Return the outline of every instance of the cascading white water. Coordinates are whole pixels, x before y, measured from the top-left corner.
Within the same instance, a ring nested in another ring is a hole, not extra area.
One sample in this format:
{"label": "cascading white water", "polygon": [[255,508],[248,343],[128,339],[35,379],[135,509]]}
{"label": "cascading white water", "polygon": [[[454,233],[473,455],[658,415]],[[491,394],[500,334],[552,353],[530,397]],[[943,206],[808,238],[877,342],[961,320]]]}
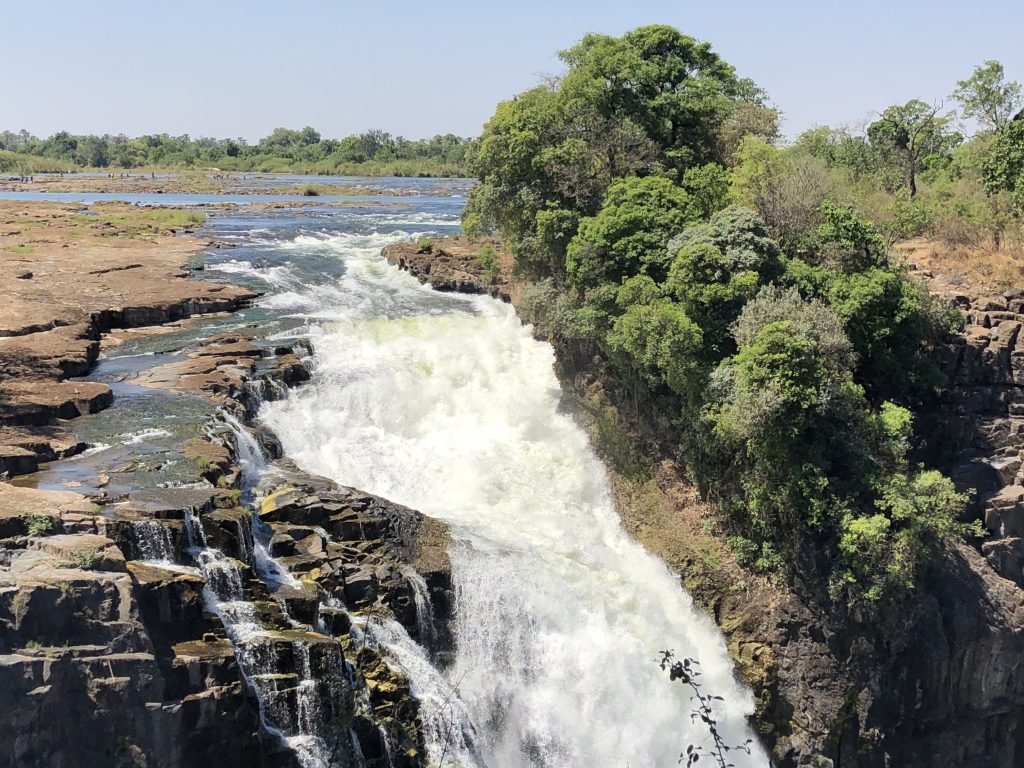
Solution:
{"label": "cascading white water", "polygon": [[[266,404],[261,415],[282,441],[288,455],[306,469],[418,509],[449,523],[457,540],[450,551],[457,594],[457,657],[448,677],[469,720],[464,747],[455,758],[464,765],[486,764],[495,768],[539,767],[674,766],[687,744],[710,744],[706,728],[690,719],[695,704],[681,685],[670,682],[654,661],[663,648],[700,660],[706,692],[724,697],[719,726],[728,744],[742,744],[749,736],[744,717],[753,710],[750,693],[737,684],[721,636],[681,589],[678,578],[625,534],[614,509],[604,471],[580,428],[558,409],[560,394],[550,347],[533,339],[508,307],[487,298],[443,299],[383,262],[376,250],[392,236],[321,238],[306,246],[335,249],[348,271],[336,285],[302,291],[295,288],[271,298],[277,307],[311,317],[316,369],[313,381],[283,401]],[[437,687],[427,670],[407,668],[418,698]],[[765,766],[769,761],[756,745],[753,754],[732,753],[736,766]],[[379,638],[400,656],[406,637]],[[435,732],[429,748],[435,762],[442,747]]]}
{"label": "cascading white water", "polygon": [[266,458],[259,444],[249,431],[245,429],[235,416],[225,410],[221,410],[220,416],[232,431],[236,445],[235,455],[241,469],[243,486],[248,489],[255,485],[266,468]]}
{"label": "cascading white water", "polygon": [[131,522],[138,552],[138,559],[148,562],[163,564],[173,563],[175,558],[174,545],[170,528],[166,525],[149,520],[139,520]]}
{"label": "cascading white water", "polygon": [[[293,750],[302,768],[335,768],[349,765],[353,746],[347,740],[340,755],[324,739],[326,723],[341,695],[341,680],[347,680],[348,674],[340,647],[332,641],[321,645],[321,662],[326,668],[314,671],[308,640],[268,629],[261,623],[254,603],[247,599],[239,562],[210,546],[200,518],[192,508],[185,508],[184,524],[188,553],[199,567],[206,580],[204,596],[209,609],[218,615],[232,644],[245,679],[256,695],[264,728],[278,737]],[[294,704],[290,699],[290,693],[280,688],[288,676],[282,673],[277,645],[290,645],[294,668]],[[265,558],[263,565],[271,584],[292,578],[268,556],[262,543],[257,542],[250,553]],[[258,451],[258,445],[236,420],[232,420],[241,455],[248,440],[253,442],[248,449]],[[238,544],[244,554],[248,538],[240,527]],[[242,464],[263,461],[260,454],[240,460]]]}

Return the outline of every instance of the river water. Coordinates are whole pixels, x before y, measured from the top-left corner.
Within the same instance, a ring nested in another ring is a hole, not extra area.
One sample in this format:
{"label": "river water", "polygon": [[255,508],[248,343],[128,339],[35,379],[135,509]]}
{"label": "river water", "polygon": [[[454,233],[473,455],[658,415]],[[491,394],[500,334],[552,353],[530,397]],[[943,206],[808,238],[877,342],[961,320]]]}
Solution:
{"label": "river water", "polygon": [[[671,766],[688,743],[703,743],[706,732],[689,720],[693,702],[680,684],[670,682],[654,661],[659,649],[670,648],[701,660],[705,690],[724,697],[723,729],[731,745],[745,741],[744,715],[753,710],[750,695],[736,684],[720,635],[680,588],[679,579],[626,535],[614,509],[604,471],[581,429],[560,408],[551,347],[534,339],[509,306],[488,298],[442,296],[383,261],[379,248],[425,228],[445,233],[455,223],[459,205],[438,206],[435,201],[379,221],[380,214],[370,214],[349,232],[329,229],[282,238],[276,247],[292,261],[266,276],[279,290],[265,303],[307,321],[315,352],[314,380],[285,400],[266,405],[261,417],[280,437],[287,453],[303,468],[421,510],[452,525],[456,542],[451,553],[457,594],[457,659],[447,674],[474,724],[483,761],[492,766]],[[305,284],[300,261],[336,261],[340,273],[329,283]],[[736,765],[766,763],[763,757],[740,754]]]}
{"label": "river water", "polygon": [[[435,728],[428,747],[434,762],[496,768],[600,768],[674,766],[688,744],[710,745],[706,727],[690,718],[697,702],[657,666],[659,651],[669,649],[700,661],[705,692],[723,697],[717,713],[726,743],[739,745],[751,737],[744,720],[753,709],[752,695],[737,683],[720,634],[680,587],[680,579],[626,535],[615,512],[606,476],[583,431],[561,409],[551,347],[534,339],[508,306],[489,298],[438,294],[383,260],[381,247],[415,237],[456,233],[465,189],[444,181],[444,195],[431,196],[429,183],[419,181],[414,196],[299,209],[239,209],[211,218],[208,233],[237,247],[209,251],[205,278],[248,284],[268,292],[258,304],[229,323],[258,323],[272,336],[309,335],[314,347],[313,380],[283,400],[265,404],[259,418],[278,433],[287,454],[306,470],[413,507],[450,524],[454,538],[451,555],[457,598],[455,662],[442,674],[388,627],[377,638],[406,669],[432,723],[454,721],[454,729]],[[769,761],[755,745],[752,755],[733,751],[729,759],[738,766],[766,766]]]}

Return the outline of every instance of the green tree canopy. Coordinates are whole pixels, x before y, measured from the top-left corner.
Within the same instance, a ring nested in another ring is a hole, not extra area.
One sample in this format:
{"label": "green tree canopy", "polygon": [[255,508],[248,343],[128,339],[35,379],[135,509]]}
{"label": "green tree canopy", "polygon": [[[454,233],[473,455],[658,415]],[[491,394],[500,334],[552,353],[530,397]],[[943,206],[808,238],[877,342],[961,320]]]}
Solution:
{"label": "green tree canopy", "polygon": [[722,130],[730,119],[738,142],[745,128],[736,128],[740,106],[756,103],[761,97],[749,81],[739,81],[732,68],[714,53],[711,47],[664,25],[642,27],[619,37],[589,35],[560,55],[568,68],[564,76],[552,84],[535,88],[499,105],[481,138],[472,168],[481,182],[470,195],[463,221],[474,229],[498,229],[509,243],[521,268],[532,274],[564,275],[566,250],[581,221],[598,215],[611,184],[621,178],[662,176],[697,192],[699,207],[706,212],[724,205],[724,184],[710,163],[724,163]]}
{"label": "green tree canopy", "polygon": [[1020,83],[1014,81],[1006,82],[1004,68],[1000,61],[990,60],[976,67],[970,77],[957,83],[957,88],[953,94],[953,98],[960,103],[964,117],[977,120],[985,130],[999,131],[1024,105],[1024,92]]}
{"label": "green tree canopy", "polygon": [[891,106],[882,113],[878,121],[871,124],[868,129],[868,136],[872,144],[883,151],[890,151],[902,166],[910,198],[917,194],[917,175],[924,167],[926,159],[935,156],[946,156],[962,141],[962,137],[951,128],[952,115],[939,116],[940,107],[933,106],[919,100],[911,100],[905,104]]}
{"label": "green tree canopy", "polygon": [[1009,122],[998,131],[990,152],[983,165],[984,183],[986,189],[991,195],[1005,190],[1011,194],[1015,212],[1019,215],[1024,215],[1024,117],[1019,116],[1015,119]]}
{"label": "green tree canopy", "polygon": [[670,238],[684,228],[700,212],[687,193],[668,179],[658,177],[634,178],[614,182],[609,189],[603,206],[596,216],[583,219],[567,251],[566,268],[571,283],[582,288],[593,287],[604,282],[620,282],[623,278],[642,273],[663,280],[668,268],[666,246]]}

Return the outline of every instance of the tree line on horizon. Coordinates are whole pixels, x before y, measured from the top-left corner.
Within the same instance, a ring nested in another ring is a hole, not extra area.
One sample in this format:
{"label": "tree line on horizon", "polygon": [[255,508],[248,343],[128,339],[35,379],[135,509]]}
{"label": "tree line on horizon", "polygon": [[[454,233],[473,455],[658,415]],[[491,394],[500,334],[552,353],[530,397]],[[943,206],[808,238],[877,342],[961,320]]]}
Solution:
{"label": "tree line on horizon", "polygon": [[438,135],[424,139],[412,140],[380,130],[372,130],[338,139],[325,138],[310,126],[299,129],[277,128],[253,145],[241,138],[225,139],[157,134],[129,137],[125,135],[77,135],[62,131],[41,139],[24,130],[0,132],[0,172],[35,173],[84,169],[136,169],[140,168],[205,169],[215,168],[230,171],[285,172],[313,174],[335,174],[362,168],[364,172],[397,175],[459,176],[465,174],[467,154],[474,140],[452,134]]}

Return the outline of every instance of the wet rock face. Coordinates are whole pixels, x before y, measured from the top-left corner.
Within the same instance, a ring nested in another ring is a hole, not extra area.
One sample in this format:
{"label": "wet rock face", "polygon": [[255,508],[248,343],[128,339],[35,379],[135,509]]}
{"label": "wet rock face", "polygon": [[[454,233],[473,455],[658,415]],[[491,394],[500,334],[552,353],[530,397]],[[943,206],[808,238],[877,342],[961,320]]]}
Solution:
{"label": "wet rock face", "polygon": [[198,576],[127,560],[113,539],[94,533],[59,533],[77,524],[91,505],[76,494],[17,489],[0,484],[0,506],[18,504],[31,511],[28,528],[5,540],[0,568],[0,712],[4,712],[4,726],[0,731],[0,766],[39,767],[144,766],[158,768],[215,764],[241,767],[260,764],[259,715],[247,696],[234,653],[217,622],[203,609],[203,580]]}
{"label": "wet rock face", "polygon": [[[452,650],[451,621],[454,601],[447,550],[449,539],[444,525],[415,511],[373,495],[306,475],[272,490],[262,501],[258,517],[272,529],[271,552],[282,564],[299,573],[354,612],[384,607],[416,640],[437,655]],[[424,600],[429,607],[429,616],[422,615]]]}
{"label": "wet rock face", "polygon": [[302,359],[311,350],[307,341],[301,339],[286,345],[267,346],[246,332],[224,332],[203,341],[183,360],[147,370],[135,382],[150,387],[202,394],[218,404],[227,407],[241,416],[252,417],[262,402],[282,398],[289,388],[308,381],[310,374]]}
{"label": "wet rock face", "polygon": [[[295,767],[295,753],[261,727],[261,714],[285,732],[302,732],[314,716],[324,740],[341,755],[353,755],[355,738],[368,763],[419,768],[424,753],[419,708],[407,680],[353,632],[353,615],[360,613],[370,622],[393,618],[439,654],[450,647],[451,588],[445,527],[412,510],[295,470],[284,463],[289,479],[274,487],[256,512],[271,530],[270,551],[299,580],[273,586],[256,575],[250,510],[222,504],[225,492],[214,487],[141,491],[101,511],[76,493],[33,491],[0,484],[0,509],[18,505],[26,514],[3,518],[7,535],[0,548],[0,705],[17,714],[0,729],[0,765],[87,767],[99,765],[176,767],[196,765]],[[181,566],[198,563],[193,545],[197,536],[230,562],[261,629],[250,637],[231,640],[219,615],[211,612],[210,591],[224,593],[219,571]]]}

